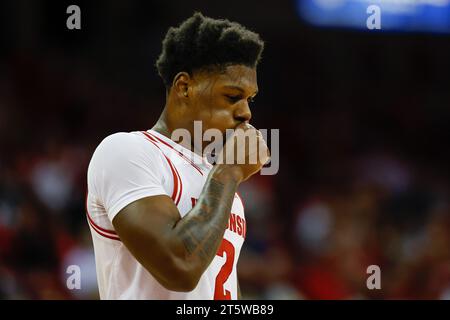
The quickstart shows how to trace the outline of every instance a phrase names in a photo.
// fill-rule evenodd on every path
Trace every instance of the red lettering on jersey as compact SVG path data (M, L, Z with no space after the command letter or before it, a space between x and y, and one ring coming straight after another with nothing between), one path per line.
M230 213L230 217L228 221L227 229L245 238L246 234L246 223L245 219L234 213ZM192 208L193 207L195 206L198 200L198 199L191 197Z
M229 222L230 226L229 229L234 232L236 232L236 215L232 213L231 212Z
M237 215L236 217L237 225L237 233L242 236L243 231L242 224L242 219L241 217Z

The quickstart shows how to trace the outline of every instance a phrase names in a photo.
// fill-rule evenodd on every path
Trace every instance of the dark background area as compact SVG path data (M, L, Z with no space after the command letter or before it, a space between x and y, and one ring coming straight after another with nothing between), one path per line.
M220 2L190 1L19 1L2 1L0 10L0 299L98 299L91 239L84 209L87 164L93 151L103 138L114 132L144 130L152 127L164 105L164 88L154 66L168 27L177 25L197 10L208 16L233 20L259 33L267 44L258 71L259 93L253 106L253 123L257 128L280 129L280 170L276 176L256 176L239 188L245 202L248 232L239 263L240 280L244 298L271 299L326 299L405 298L450 299L449 119L450 113L450 36L419 33L389 33L312 27L299 20L292 1L228 1ZM67 265L78 264L82 271L82 290L66 289ZM380 265L382 278L382 290L367 290L367 266ZM66 8L75 3L81 8L81 30L68 30Z

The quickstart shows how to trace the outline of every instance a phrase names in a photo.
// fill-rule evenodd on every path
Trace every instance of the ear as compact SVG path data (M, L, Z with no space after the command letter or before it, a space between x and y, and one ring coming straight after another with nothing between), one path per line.
M186 72L179 72L174 78L172 85L174 91L176 95L180 98L185 98L189 96L189 87L191 82L191 78L189 74Z

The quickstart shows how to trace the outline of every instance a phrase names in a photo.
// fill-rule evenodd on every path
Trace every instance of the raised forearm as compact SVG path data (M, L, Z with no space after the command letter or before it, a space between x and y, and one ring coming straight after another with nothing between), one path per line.
M241 179L239 175L231 167L219 166L213 169L210 174L199 198L196 204L188 214L178 221L173 230L179 247L175 250L181 255L180 263L186 264L182 268L189 271L197 282L198 279L214 258L222 240L228 221L235 193Z

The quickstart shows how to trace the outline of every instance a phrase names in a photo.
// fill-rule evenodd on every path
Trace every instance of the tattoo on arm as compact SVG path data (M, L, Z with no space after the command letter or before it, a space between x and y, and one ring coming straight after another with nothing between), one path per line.
M206 268L213 259L222 240L228 221L234 197L237 187L237 183L231 180L224 182L218 180L210 176L207 181L197 203L192 210L175 225L174 230L180 239L187 253L189 259L199 259L201 264Z

